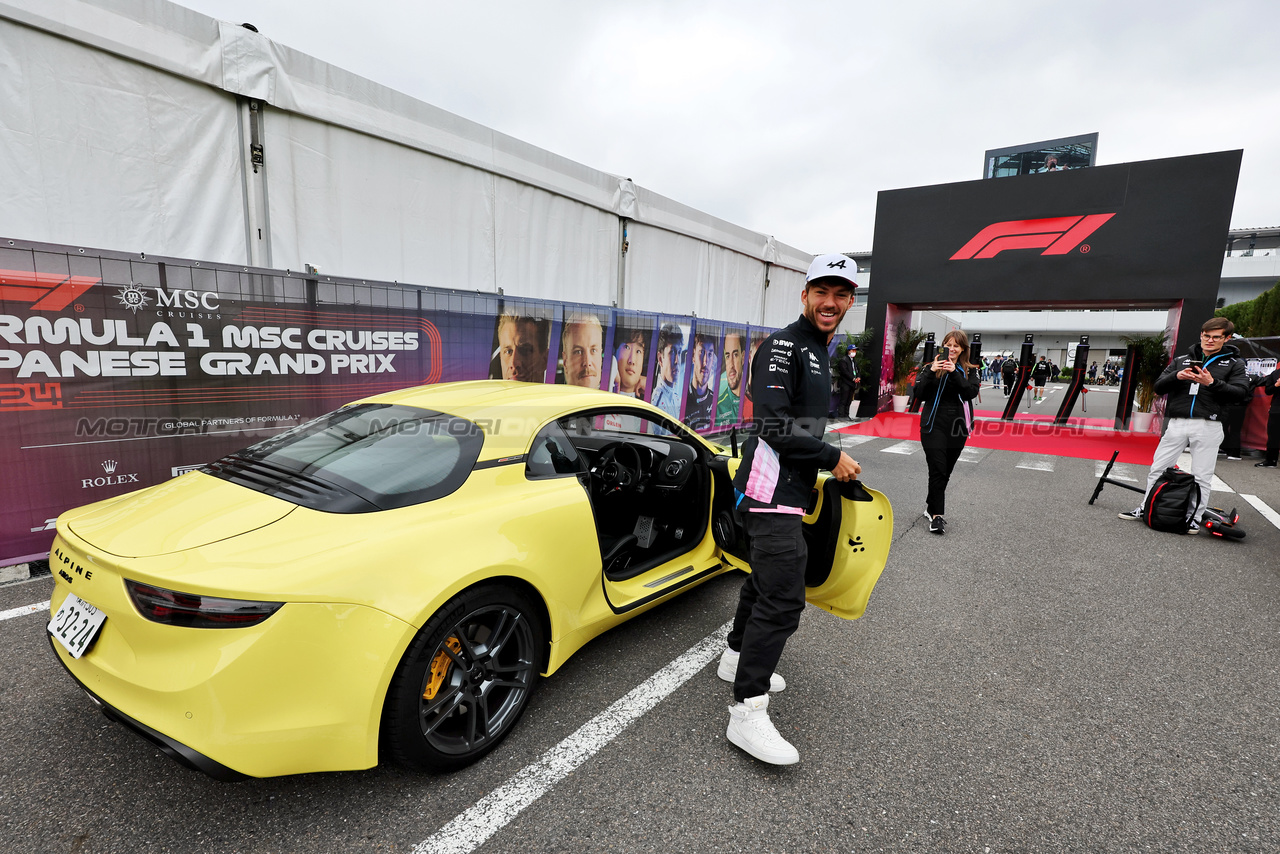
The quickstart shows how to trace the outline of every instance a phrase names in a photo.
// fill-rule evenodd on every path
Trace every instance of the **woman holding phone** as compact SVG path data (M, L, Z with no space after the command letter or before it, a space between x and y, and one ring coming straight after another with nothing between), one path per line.
M972 410L969 402L978 394L978 386L973 381L970 372L974 367L969 360L969 343L966 333L954 329L945 336L934 361L923 366L917 375L914 392L916 399L921 401L920 436L929 472L926 518L932 533L943 534L945 530L945 491L952 471L966 443L972 421Z

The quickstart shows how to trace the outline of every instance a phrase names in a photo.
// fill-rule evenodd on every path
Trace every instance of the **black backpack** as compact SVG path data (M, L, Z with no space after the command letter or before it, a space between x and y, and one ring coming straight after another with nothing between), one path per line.
M1143 520L1151 529L1181 534L1185 534L1189 529L1192 518L1200 502L1200 488L1192 474L1182 471L1175 466L1165 470L1152 487L1143 506Z

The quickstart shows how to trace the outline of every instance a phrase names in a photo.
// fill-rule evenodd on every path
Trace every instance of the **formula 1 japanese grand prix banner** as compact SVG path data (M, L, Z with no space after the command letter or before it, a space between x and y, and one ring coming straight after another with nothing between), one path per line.
M57 515L67 509L159 483L367 395L418 384L493 378L605 388L652 402L659 388L670 387L665 400L679 418L686 399L697 405L699 431L715 430L741 422L740 403L716 412L717 368L730 331L740 347L748 330L701 320L477 293L363 281L8 241L0 243L0 495L0 566L45 556ZM704 349L699 369L690 364L692 341ZM746 382L740 367L733 381Z

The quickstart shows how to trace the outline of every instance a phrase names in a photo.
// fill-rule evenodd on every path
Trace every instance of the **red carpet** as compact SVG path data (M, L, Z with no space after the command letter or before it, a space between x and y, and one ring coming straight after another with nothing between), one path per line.
M1019 416L1019 420L1010 422L980 418L976 420L967 444L974 447L1100 460L1109 460L1115 451L1120 451L1117 462L1149 466L1160 437L1157 433L1142 434L1084 426L1101 419L1073 419L1069 425L1053 425L1051 416ZM919 441L919 414L885 412L868 421L837 429L840 433ZM1114 422L1104 421L1108 428Z
M1113 430L1114 416L1105 418L1068 417L1068 425L1077 426L1083 426ZM1016 417L1016 421L1037 422L1053 422L1056 410L1046 413L1042 411L1033 413L1020 410ZM988 409L979 405L975 410L975 418L1000 419L1003 414L1003 407Z

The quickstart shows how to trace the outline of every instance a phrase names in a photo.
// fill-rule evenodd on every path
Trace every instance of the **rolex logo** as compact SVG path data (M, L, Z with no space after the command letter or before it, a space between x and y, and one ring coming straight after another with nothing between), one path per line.
M129 484L141 484L139 473L127 473L119 474L115 473L119 464L117 460L104 460L100 464L106 476L82 479L81 484L83 489Z

